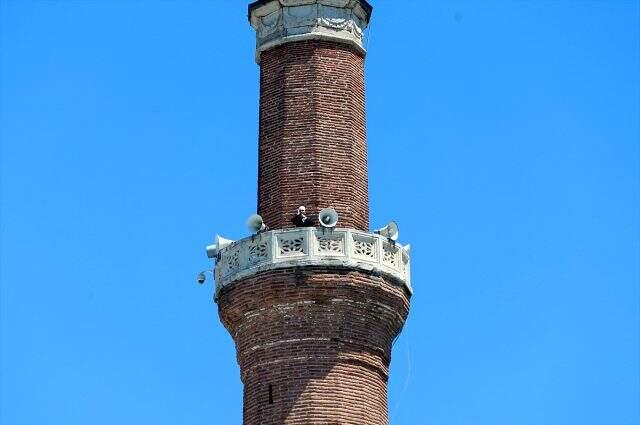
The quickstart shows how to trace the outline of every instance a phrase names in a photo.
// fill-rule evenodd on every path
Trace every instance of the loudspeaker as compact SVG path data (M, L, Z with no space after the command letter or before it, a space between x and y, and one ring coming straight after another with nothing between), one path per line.
M374 231L374 233L375 233L388 238L394 241L398 239L399 234L399 230L397 225L395 221L391 221L384 227Z
M220 251L225 248L231 244L236 241L223 238L218 235L216 235L215 241L216 243L212 245L206 246L207 258L215 258Z
M263 232L263 231L267 230L267 227L263 220L263 218L258 214L254 214L249 217L249 218L247 222L247 226L250 231L250 232L255 233Z
M338 213L334 209L330 208L325 208L320 211L318 216L321 226L328 228L332 228L335 227L338 221Z

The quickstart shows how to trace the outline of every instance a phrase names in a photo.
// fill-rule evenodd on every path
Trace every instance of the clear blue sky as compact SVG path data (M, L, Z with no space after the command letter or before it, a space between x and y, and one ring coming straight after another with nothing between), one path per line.
M407 326L394 348L390 393L391 424L616 425L640 424L640 6L638 1L453 1L376 1L366 68L372 225L380 225L394 217L401 226L401 242L412 244L414 296ZM258 68L254 62L254 33L247 23L245 0L126 0L0 0L0 127L1 227L0 298L0 424L238 424L241 420L242 392L232 341L218 319L211 286L197 286L194 274L209 266L203 250L216 232L231 238L245 236L244 221L255 209L257 158Z

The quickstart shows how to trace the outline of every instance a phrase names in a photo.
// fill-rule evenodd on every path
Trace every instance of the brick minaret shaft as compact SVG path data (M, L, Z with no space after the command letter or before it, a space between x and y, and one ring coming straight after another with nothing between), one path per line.
M244 394L243 418L246 425L292 424L348 424L377 425L388 424L387 387L392 341L398 335L408 314L410 293L405 286L384 274L334 261L313 264L293 261L287 267L263 266L218 288L217 295L220 318L235 342ZM361 35L370 18L371 8L365 0L289 0L261 0L249 5L250 20L258 34L257 59L261 67L258 210L271 230L292 228L290 220L299 205L306 205L308 215L315 216L322 207L333 207L339 214L339 228L369 231L364 96L364 52ZM216 268L228 267L233 261L222 258Z
M306 205L309 215L316 215L321 208L333 207L340 215L340 226L364 230L369 229L364 90L364 55L348 44L317 40L309 40L283 44L261 53L258 211L270 228L292 227L290 220L299 205Z

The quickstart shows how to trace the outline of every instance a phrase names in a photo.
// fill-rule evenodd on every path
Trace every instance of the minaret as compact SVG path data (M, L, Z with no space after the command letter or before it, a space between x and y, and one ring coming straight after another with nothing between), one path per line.
M364 86L364 59L363 34L373 10L366 0L259 0L249 6L249 21L257 33L256 59L260 67L260 102L258 192L257 209L268 229L233 243L221 242L211 256L215 256L216 297L221 321L234 339L244 392L243 416L245 425L292 424L388 424L387 387L392 342L399 333L408 314L411 293L408 249L395 242L393 231L369 232L369 221ZM312 227L296 227L292 220L299 206L306 206L306 215L316 222ZM318 215L323 208L334 208L339 220L320 220Z

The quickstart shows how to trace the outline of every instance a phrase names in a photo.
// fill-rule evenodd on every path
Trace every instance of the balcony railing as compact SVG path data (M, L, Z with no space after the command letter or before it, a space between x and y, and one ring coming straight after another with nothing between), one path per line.
M265 232L236 241L220 251L215 269L216 285L216 292L226 285L259 272L278 268L308 266L324 266L343 267L384 274L394 278L412 292L410 280L410 260L408 250L380 235L348 229L332 229L309 227Z

